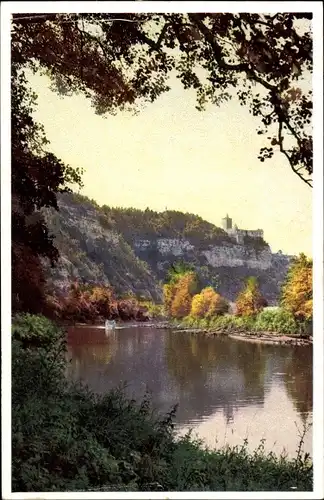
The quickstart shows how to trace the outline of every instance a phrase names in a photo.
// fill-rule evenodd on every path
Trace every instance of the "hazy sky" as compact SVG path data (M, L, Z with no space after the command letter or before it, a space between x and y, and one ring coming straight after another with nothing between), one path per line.
M50 149L66 163L84 168L84 188L81 192L101 204L145 209L147 207L160 211L166 208L194 213L219 226L222 218L227 212L239 228L255 229L262 228L273 251L281 250L287 253L294 254L301 252L312 254L311 215L312 190L291 171L283 155L276 153L272 159L261 163L257 158L260 147L267 145L266 139L256 134L256 127L259 122L235 99L218 107L211 105L205 113L195 110L195 99L192 93L184 90L179 82L175 80L171 91L149 105L137 117L125 112L118 112L117 116L100 117L95 114L88 100L79 95L61 98L49 90L47 76L31 76L32 87L39 94L36 118L44 125L46 134L51 143Z

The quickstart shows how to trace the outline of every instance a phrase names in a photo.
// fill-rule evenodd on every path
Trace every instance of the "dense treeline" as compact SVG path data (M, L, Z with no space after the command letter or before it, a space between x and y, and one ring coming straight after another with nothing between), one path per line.
M94 324L100 321L103 322L107 319L125 321L133 320L138 321L148 321L152 307L149 301L140 301L134 296L117 297L112 287L97 285L87 285L76 281L71 284L69 291L65 294L59 295L55 294L47 296L47 307L46 314L56 320L71 323L77 322Z
M171 268L168 282L164 286L164 308L167 315L176 320L181 320L183 325L201 327L224 333L231 331L236 332L257 333L266 332L307 336L312 335L312 319L313 311L312 288L312 260L307 258L303 253L292 262L285 282L282 287L281 307L272 309L266 309L267 302L260 292L257 279L253 276L247 279L245 285L237 297L231 314L227 314L230 309L229 303L211 287L199 288L199 281L196 274L191 267L182 263Z
M217 227L198 216L193 214L170 210L162 212L157 212L148 208L144 210L134 208L114 207L110 207L106 205L99 207L97 203L83 195L72 193L71 199L82 204L91 204L102 211L101 222L105 227L119 231L130 243L136 238L148 239L157 237L176 238L186 238L195 239L212 243L224 241L231 241L226 232L222 229Z
M129 243L133 242L135 238L146 239L152 239L157 237L187 239L198 242L200 244L217 244L225 242L233 242L229 235L221 228L205 220L201 217L195 214L172 210L166 210L162 212L157 212L148 208L142 210L134 208L114 207L110 207L106 205L99 207L96 202L83 195L74 193L64 197L68 201L68 196L75 202L85 205L92 205L103 213L100 220L103 227L116 230L122 234ZM262 238L254 239L246 236L245 243L248 246L255 246L259 248L267 246L266 242Z

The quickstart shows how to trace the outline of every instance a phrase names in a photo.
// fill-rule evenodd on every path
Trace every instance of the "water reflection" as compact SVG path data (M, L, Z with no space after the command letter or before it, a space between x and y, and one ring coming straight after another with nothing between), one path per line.
M303 422L306 422L312 413L313 407L313 377L312 368L313 354L312 349L305 349L298 346L291 347L291 355L286 364L284 378L287 392L293 403Z
M104 329L88 328L70 328L68 335L68 356L72 359L68 372L71 377L83 379L93 390L102 393L126 381L130 395L140 399L148 389L151 393L154 406L165 412L178 402L177 423L183 430L193 425L207 443L214 444L216 434L228 432L231 444L242 443L248 428L256 445L265 434L272 442L276 439L282 447L295 449L296 430L294 422L301 423L312 415L312 349L304 347L273 346L236 341L225 337L215 338L200 337L185 333L145 328L131 328L109 332L105 335ZM310 436L306 451L311 452Z

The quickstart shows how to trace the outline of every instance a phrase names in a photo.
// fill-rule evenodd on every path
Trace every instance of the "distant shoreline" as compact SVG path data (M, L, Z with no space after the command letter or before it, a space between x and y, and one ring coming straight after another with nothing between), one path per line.
M236 332L229 333L204 329L194 328L185 328L180 327L182 328L176 329L180 332L186 332L194 334L204 334L210 336L226 336L235 340L245 341L249 342L266 344L271 345L296 345L300 346L311 345L313 344L313 337L305 338L300 337L296 336L282 335L269 332L262 332L255 334L251 334Z
M126 327L141 327L161 329L169 329L181 332L185 332L193 334L201 334L212 337L213 336L226 336L235 340L272 345L289 345L300 346L313 345L313 336L306 338L290 335L267 332L260 332L255 334L251 334L240 332L225 332L202 328L193 328L180 325L176 326L167 321L156 321L158 322L151 321L145 322L135 321L127 325L128 321L119 323ZM99 324L75 323L77 324L63 325L66 327L93 327L104 326Z
M249 342L266 344L271 345L285 345L304 346L313 344L313 337L307 338L295 337L284 335L273 335L269 334L253 335L232 334L228 334L229 337L236 340L241 340Z

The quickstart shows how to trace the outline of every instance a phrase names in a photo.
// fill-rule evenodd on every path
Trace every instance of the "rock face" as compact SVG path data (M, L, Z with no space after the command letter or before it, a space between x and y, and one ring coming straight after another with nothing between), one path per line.
M237 245L227 245L220 247L212 247L208 250L202 252L206 258L209 265L216 268L219 267L235 267L246 266L250 268L266 270L270 268L271 264L271 252L269 248L263 250L258 253L253 249L247 249L242 245L235 244Z
M157 301L161 300L161 288L157 282L156 278L145 262L141 261L121 235L114 231L103 227L100 221L100 212L90 203L77 204L67 195L62 195L59 200L59 212L46 210L45 215L56 245L60 253L58 265L52 269L47 267L49 282L53 288L58 289L63 292L67 290L72 280L76 279L86 283L112 285L118 293L130 293L138 294Z
M280 287L286 275L291 260L290 256L272 253L269 246L259 250L235 243L230 244L226 242L219 246L211 245L206 249L206 245L192 244L189 240L177 239L158 238L154 240L135 240L133 247L136 254L141 260L145 260L162 281L170 265L180 259L194 265L202 281L206 285L210 284L217 287L218 291L230 301L234 300L241 289L246 278L253 275L258 278L261 290L269 304L276 304L279 296Z
M291 258L285 255L272 253L270 248L264 241L262 245L254 243L243 244L229 238L218 243L189 238L168 237L149 234L137 227L133 237L129 237L129 228L119 226L113 221L103 218L102 211L88 200L77 201L69 195L64 195L59 198L60 213L46 211L46 216L61 255L59 265L53 270L48 271L54 287L65 288L74 277L86 282L110 284L119 292L133 292L159 301L163 295L161 285L171 265L180 260L191 263L196 270L203 286L212 285L225 297L230 301L234 301L248 276L254 276L258 278L261 290L270 305L277 304L281 284L285 278Z

